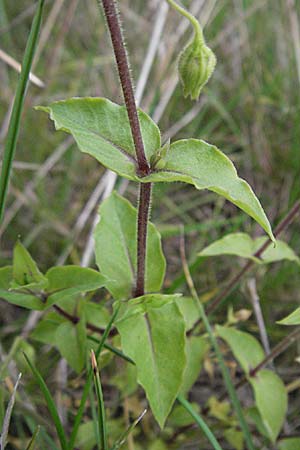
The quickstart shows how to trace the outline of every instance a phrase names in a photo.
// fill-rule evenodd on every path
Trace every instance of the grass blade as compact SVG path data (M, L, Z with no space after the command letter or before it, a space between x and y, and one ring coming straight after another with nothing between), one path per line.
M50 392L43 378L37 369L33 365L25 353L24 352L24 356L31 370L37 381L46 401L47 405L55 426L62 450L67 450L67 441L65 433L58 414L54 401Z
M125 443L128 436L139 422L141 421L145 414L146 414L147 410L145 409L139 416L127 429L120 437L115 443L111 449L112 450L119 450L124 443Z
M34 450L35 444L40 428L39 426L38 426L35 431L27 447L26 446L26 450Z
M108 450L107 434L106 429L106 422L103 395L101 383L99 370L97 365L97 361L93 349L91 352L91 359L94 378L94 381L97 399L98 405L98 424L100 435L101 446L101 450Z
M22 68L18 83L12 111L4 151L0 181L0 222L2 220L7 192L16 146L20 125L20 120L23 107L28 80L33 59L37 44L40 27L41 27L42 13L45 0L39 0L35 16L33 20L31 30L27 42L22 65Z
M177 400L188 412L193 418L198 425L202 430L215 450L222 450L222 449L216 439L209 427L206 424L199 414L195 411L190 403L180 395L177 398Z
M0 450L4 450L6 446L7 442L7 439L9 428L12 412L14 406L16 394L19 382L21 378L22 374L20 373L17 380L13 390L13 392L9 401L6 411L3 423L0 440Z
M86 402L88 397L93 374L92 368L90 367L85 385L83 391L79 408L75 418L74 424L70 438L68 446L68 450L73 450L75 443L76 438L81 421L83 415ZM96 360L98 358L101 352L103 347L105 346L105 342L108 336L110 331L119 311L120 306L117 307L110 320L103 334L99 344L95 353Z

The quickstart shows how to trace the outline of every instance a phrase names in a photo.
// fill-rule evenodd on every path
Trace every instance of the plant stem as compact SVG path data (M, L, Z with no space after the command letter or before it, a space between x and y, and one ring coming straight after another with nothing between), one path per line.
M144 147L137 110L135 101L133 88L130 73L129 65L117 10L114 0L102 0L103 7L110 33L119 75L128 116L137 157L139 174L141 176L147 176L150 172L150 168L145 155Z
M97 398L98 406L98 412L99 418L98 423L100 435L101 450L108 450L108 446L106 426L106 419L105 412L103 395L102 388L99 371L96 358L93 350L91 350L91 359L94 378L96 394Z
M185 253L184 234L181 235L180 248L181 258L187 284L190 290L192 296L195 300L198 307L201 320L203 323L207 332L218 361L226 387L233 406L238 418L247 446L248 450L254 450L254 446L252 441L251 434L245 419L242 408L232 381L230 375L229 371L225 363L219 346L209 321L202 303L199 298L190 273Z
M194 29L194 32L198 39L204 43L204 39L202 30L200 25L197 19L188 11L179 5L173 0L166 0L169 4L173 8L187 19L188 19Z
M150 167L146 158L139 120L138 115L130 72L128 60L118 14L114 0L102 0L104 11L108 25L116 61L129 121L137 158L138 168L138 175L142 177L150 174ZM151 192L151 183L141 183L140 187L138 211L137 248L137 269L135 293L136 297L144 294L145 290L145 266L146 256L147 238L148 220L150 208Z
M150 207L151 195L151 183L140 183L139 204L138 208L137 241L137 274L135 294L136 297L144 295L145 287L145 270L146 254L147 234L147 230Z
M249 260L245 266L234 276L224 288L217 296L208 306L206 312L208 314L210 314L216 310L220 305L224 301L234 288L240 281L245 274L255 265L255 261ZM291 224L299 212L300 210L300 200L298 200L287 214L283 219L277 226L273 232L276 239L280 234L283 231ZM269 239L252 255L257 258L260 258L263 253L269 246L273 242ZM189 336L194 330L201 322L201 317L194 325L194 327L188 332Z

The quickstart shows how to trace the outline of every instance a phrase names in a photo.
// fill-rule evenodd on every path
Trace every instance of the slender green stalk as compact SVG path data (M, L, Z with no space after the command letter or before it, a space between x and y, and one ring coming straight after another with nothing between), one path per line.
M222 450L222 449L217 441L215 437L209 428L199 414L197 414L190 403L180 395L177 398L177 400L188 412L194 419L195 421L202 430L215 450Z
M41 27L42 13L45 0L39 0L36 12L28 39L24 55L20 77L18 83L8 130L7 138L5 143L0 182L0 222L1 222L3 215L10 176L13 161L19 132L21 115L23 108L27 85L30 71L37 44L40 28Z
M74 448L76 438L81 421L84 411L85 406L89 393L91 383L93 375L92 367L90 367L85 385L83 391L80 404L75 419L74 424L68 445L68 450L73 450ZM120 304L115 310L103 334L100 342L96 350L95 354L96 360L100 354L111 329L119 311Z
M180 248L182 262L186 280L192 296L196 301L201 319L209 336L211 343L216 355L228 393L238 418L248 449L249 450L255 450L252 440L251 433L245 420L241 405L236 392L227 367L224 361L223 356L209 321L202 303L199 298L194 285L187 262L185 253L184 234L182 234Z
M91 359L94 378L95 387L98 405L98 424L100 435L101 446L101 450L108 450L108 446L106 426L106 422L104 402L102 389L99 370L97 365L97 361L93 349L91 352Z
M200 25L197 19L188 11L179 5L173 0L166 0L169 4L172 7L178 12L182 15L189 20L194 29L195 34L197 38L204 42L203 33Z
M34 366L24 352L24 356L37 382L38 383L46 401L48 409L53 420L57 433L61 446L61 450L67 450L68 448L67 444L67 440L62 424L60 420L58 412L51 394L43 378L38 370Z
M134 364L134 361L117 348L113 346L108 343L106 343L102 346L105 348L116 355L120 357L126 361L131 363ZM88 339L94 342L99 343L100 343L100 340L92 336L88 336Z

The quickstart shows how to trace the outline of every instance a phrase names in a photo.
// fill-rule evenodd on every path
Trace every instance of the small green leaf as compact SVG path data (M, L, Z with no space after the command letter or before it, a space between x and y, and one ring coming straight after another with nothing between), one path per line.
M36 310L40 311L44 309L45 305L41 299L33 295L29 294L26 292L19 292L19 289L16 293L12 290L8 290L0 289L0 298L10 303L27 309Z
M8 302L9 303L29 309L38 310L44 310L44 304L41 299L32 294L25 291L21 293L19 289L15 291L10 287L13 280L13 270L12 266L7 266L0 269L0 298Z
M258 263L270 263L282 260L289 260L300 264L300 259L290 247L284 242L280 240L276 240L275 246L271 245L267 248L259 259L253 256L258 249L266 242L267 238L261 237L253 239L246 233L232 233L214 242L202 250L198 255L203 257L210 256L229 255L233 255L245 258L251 259Z
M78 323L74 324L68 321L63 323L57 327L55 334L55 341L53 342L56 346L61 354L67 361L72 368L78 373L80 373L85 365L86 359L86 332L84 316L83 311L79 312L80 319Z
M185 325L184 320L175 301L178 296L174 295L166 296L153 294L133 299L126 303L116 323L117 328L121 336L122 348L125 354L129 356L136 364L138 381L144 388L153 413L162 429L182 384L186 362L185 349Z
M99 210L100 216L100 221L97 225L95 231L95 247L96 261L101 273L108 277L110 281L105 285L111 292L115 299L125 299L131 297L135 281L137 244L137 210L125 199L114 192L111 196L102 203ZM147 245L145 284L146 292L156 292L160 290L164 279L165 269L165 259L162 252L160 235L153 224L149 222Z
M243 450L244 448L244 440L243 433L235 428L230 428L226 430L225 429L224 436L225 438L232 447L236 450Z
M64 301L72 299L76 295L96 290L106 285L107 281L106 277L101 274L97 271L89 268L85 268L78 266L71 266L56 267L50 268L46 274L49 284L47 289L47 293L50 294L46 303L46 309L56 303L63 303Z
M245 372L247 373L262 361L264 357L264 352L261 346L257 340L252 336L246 332L242 332L233 328L229 328L217 325L216 328L217 333L222 339L226 341L231 350Z
M167 182L180 181L194 185L198 189L208 189L224 197L240 208L250 216L256 220L268 234L272 240L275 240L269 222L259 201L251 188L246 181L238 177L236 170L233 164L227 156L214 146L207 143L202 140L192 139L187 139L178 141L172 144L165 158L166 163L164 169L154 172L150 175L139 180L142 182Z
M300 325L300 307L298 308L286 317L283 319L277 322L278 324L283 325Z
M273 443L275 442L283 424L287 410L287 393L284 384L277 374L269 370L265 369L258 372L255 377L250 377L249 380L253 388L255 397L255 401L263 422Z
M176 404L173 409L169 417L167 422L168 426L177 427L184 427L189 426L195 423L195 420L183 406L179 404ZM198 403L191 403L191 407L193 408L195 412L199 414L200 412L200 407Z
M278 445L279 450L299 450L300 448L300 438L285 438L287 439L280 440L280 441Z
M45 344L55 345L55 334L58 327L63 323L67 322L67 319L54 312L50 312L44 316L39 322L34 329L30 335L31 338L36 340Z
M72 134L77 143L80 150L91 155L97 159L101 164L122 176L131 180L137 180L136 172L137 168L137 164L134 145L131 131L125 106L119 106L104 98L73 98L68 100L60 101L52 103L49 107L37 107L37 109L44 111L50 114L50 118L54 121L56 129L65 131ZM159 129L149 116L140 110L138 111L146 157L149 160L156 150L161 147L161 141Z
M28 251L22 244L19 240L14 247L13 256L13 282L11 285L13 288L22 287L22 288L39 289L41 290L47 286L47 280L45 276L40 272L36 263L32 258Z
M192 336L186 339L186 352L187 362L184 374L182 385L180 391L180 395L186 396L198 378L201 370L204 358L209 348L209 345L206 339L200 336Z

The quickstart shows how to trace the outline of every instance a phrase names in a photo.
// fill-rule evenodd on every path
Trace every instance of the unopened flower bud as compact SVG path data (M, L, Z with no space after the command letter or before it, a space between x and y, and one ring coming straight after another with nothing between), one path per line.
M194 36L181 53L179 57L178 69L181 82L183 86L183 92L185 97L189 96L194 100L198 98L203 87L206 84L213 72L216 64L216 58L212 50L206 45L202 30L200 25L196 18L182 7L177 4L175 0L167 0L169 4L177 10L181 14L189 20L194 29Z
M195 36L194 38L186 47L182 52L180 56L178 65L179 75L183 88L184 97L190 96L192 100L198 99L203 86L206 84L213 72L216 64L216 57L210 48L202 41L202 42Z

